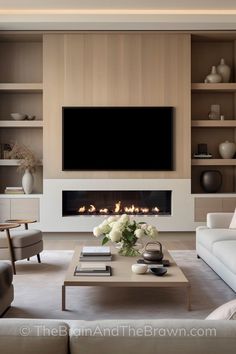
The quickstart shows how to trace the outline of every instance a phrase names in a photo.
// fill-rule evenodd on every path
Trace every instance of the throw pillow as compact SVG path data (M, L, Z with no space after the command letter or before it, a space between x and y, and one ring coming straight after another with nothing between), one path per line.
M226 303L222 305L216 309L205 318L208 320L236 320L236 300L232 300L232 301Z
M236 229L236 208L232 218L229 228L232 229Z

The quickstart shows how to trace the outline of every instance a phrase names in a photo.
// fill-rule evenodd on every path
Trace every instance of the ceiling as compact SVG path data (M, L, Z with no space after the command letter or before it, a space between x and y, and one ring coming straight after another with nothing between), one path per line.
M0 0L0 30L236 30L236 0L171 0L33 0Z

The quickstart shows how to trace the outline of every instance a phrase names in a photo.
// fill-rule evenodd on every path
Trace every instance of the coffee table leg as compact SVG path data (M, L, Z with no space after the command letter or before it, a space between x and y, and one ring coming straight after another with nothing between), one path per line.
M190 311L191 311L191 287L189 286L185 289L187 289L187 310Z
M62 285L62 311L65 311L66 309L66 286L64 285Z

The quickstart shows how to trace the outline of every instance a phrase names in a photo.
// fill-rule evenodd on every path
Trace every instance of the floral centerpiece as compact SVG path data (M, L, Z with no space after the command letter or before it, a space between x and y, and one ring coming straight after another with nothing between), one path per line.
M120 248L119 253L125 256L136 256L140 254L138 250L135 246L138 240L144 237L145 235L152 238L156 238L158 234L158 231L155 226L148 225L143 222L137 222L132 218L128 215L124 214L120 216L111 216L106 219L99 225L93 229L93 233L95 237L103 236L102 244L104 245L109 241L120 244Z

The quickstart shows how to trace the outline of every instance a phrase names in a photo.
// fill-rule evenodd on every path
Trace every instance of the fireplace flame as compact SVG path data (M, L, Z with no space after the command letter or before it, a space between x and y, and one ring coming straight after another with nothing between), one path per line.
M117 213L119 213L121 209L121 201L117 201L119 202L115 203L115 208L114 212Z
M124 207L124 211L127 213L133 213L135 210L135 206L133 205L130 207Z
M80 213L84 213L86 210L85 206L83 206L79 208L78 211Z
M107 214L109 210L106 208L102 209L99 209L99 213L106 214Z
M145 214L149 212L149 208L141 208L141 212Z
M90 205L90 208L88 210L89 213L93 213L96 212L96 209L94 205Z
M95 206L91 204L90 203L89 207L85 206L80 206L77 210L77 212L82 214L86 213L93 214L114 214L112 213L119 214L125 213L130 214L146 214L150 213L150 211L154 214L158 214L161 210L156 206L150 209L146 207L139 207L133 204L129 206L122 206L121 201L119 201L115 203L114 211L113 212L111 208L101 208L97 210Z
M153 212L158 213L159 213L160 209L158 207L154 207L152 210Z

